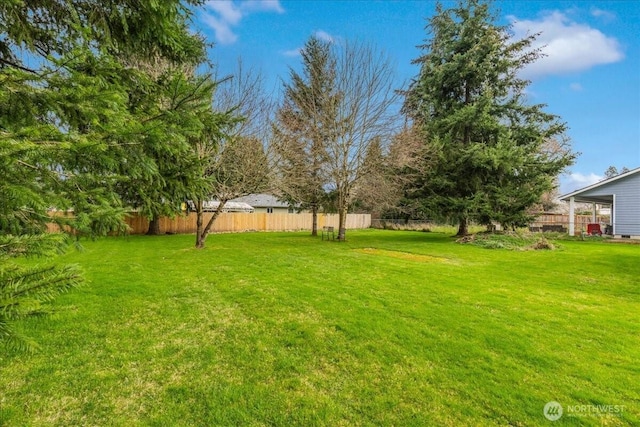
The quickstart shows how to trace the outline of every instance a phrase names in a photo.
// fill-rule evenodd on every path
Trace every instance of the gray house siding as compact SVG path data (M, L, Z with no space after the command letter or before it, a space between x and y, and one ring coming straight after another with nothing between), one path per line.
M587 191L581 193L581 196L602 196L615 195L615 203L613 209L614 219L614 231L616 235L623 235L640 236L640 172L629 176Z

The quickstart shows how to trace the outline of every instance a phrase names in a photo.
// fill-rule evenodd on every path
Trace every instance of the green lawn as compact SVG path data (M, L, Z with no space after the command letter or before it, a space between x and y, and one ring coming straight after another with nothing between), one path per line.
M211 235L206 250L192 250L194 236L175 236L115 238L85 243L85 252L65 254L59 262L78 262L85 269L89 284L57 299L55 317L21 323L19 329L42 345L38 354L0 353L0 425L244 426L461 425L639 425L640 413L640 246L567 240L555 251L505 251L458 244L445 234L367 230L349 233L347 243L328 242L300 233L255 233ZM618 415L576 412L575 405L625 405ZM561 402L565 415L554 424L542 415L547 401Z

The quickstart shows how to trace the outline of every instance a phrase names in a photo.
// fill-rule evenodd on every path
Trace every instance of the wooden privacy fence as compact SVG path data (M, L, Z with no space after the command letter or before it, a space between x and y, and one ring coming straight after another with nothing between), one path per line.
M308 213L221 213L212 226L211 232L274 231L286 231L311 230L312 224L312 214ZM196 233L196 213L190 213L185 215L180 215L173 218L160 218L160 233L170 233L181 234ZM371 214L347 214L346 229L360 229L369 228L371 224ZM147 232L149 223L147 219L133 212L126 220L131 229L130 234L143 234ZM339 219L337 214L318 214L318 230L325 226L333 226L337 231ZM205 225L214 213L204 213L204 220Z

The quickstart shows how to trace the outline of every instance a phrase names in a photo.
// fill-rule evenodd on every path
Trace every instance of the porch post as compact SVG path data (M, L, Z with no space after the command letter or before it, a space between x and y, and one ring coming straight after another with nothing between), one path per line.
M596 205L595 201L592 205L592 223L596 223L597 215Z
M612 200L610 217L612 228L612 235L615 236L616 234L616 207L615 209L616 203L616 196L617 195L613 194L613 200Z
M570 197L569 202L569 235L574 237L575 233L575 197Z

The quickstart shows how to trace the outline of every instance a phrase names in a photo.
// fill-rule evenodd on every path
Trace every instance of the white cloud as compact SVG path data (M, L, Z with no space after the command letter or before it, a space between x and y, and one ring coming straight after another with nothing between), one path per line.
M598 175L593 172L587 175L581 173L575 172L577 173L570 173L566 178L562 180L562 192L566 194L591 185L596 183L604 179L606 177Z
M279 0L247 0L241 2L240 5L241 10L248 12L271 12L284 13L285 11L280 4Z
M203 14L202 19L205 24L214 30L216 40L221 44L233 44L237 39L237 35L233 32L233 27L239 25L242 19L251 13L268 12L284 13L284 10L280 4L279 0L246 0L242 1L230 0L209 0L205 2L206 11Z
M563 13L555 11L537 20L519 20L512 16L508 17L511 21L515 39L517 40L532 34L540 33L531 48L540 48L544 56L528 66L523 71L523 76L527 78L534 78L549 75L570 73L586 70L598 65L612 63L619 61L624 57L621 47L615 38L607 36L600 31L585 24L580 24L571 20Z
M293 49L282 52L283 55L289 57L297 57L301 55L302 49L303 48L296 48L294 49Z
M316 30L314 36L320 40L324 41L328 43L334 43L339 39L333 36L325 31L321 30ZM283 55L289 57L299 57L302 53L303 47L300 47L293 49L282 52Z
M569 84L569 88L573 91L578 92L583 91L583 88L581 84L576 82Z
M229 24L225 21L208 14L204 14L202 17L203 22L214 30L215 36L218 43L223 44L233 44L237 40L237 36L232 30Z
M206 3L206 6L215 12L216 12L220 20L230 25L236 25L240 21L242 17L242 13L238 7L233 1L229 0L211 0Z
M596 9L595 7L591 9L591 15L597 18L603 19L606 22L610 22L616 19L616 17L615 13L597 8Z
M335 38L328 33L322 30L319 30L315 32L315 37L316 37L321 40L330 43L334 43L335 39Z

